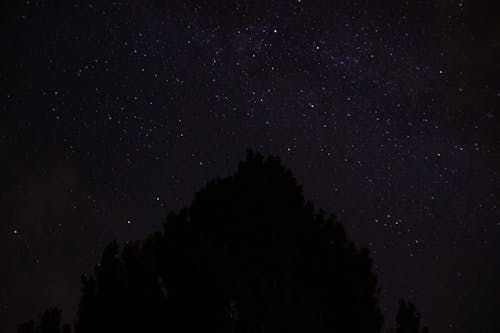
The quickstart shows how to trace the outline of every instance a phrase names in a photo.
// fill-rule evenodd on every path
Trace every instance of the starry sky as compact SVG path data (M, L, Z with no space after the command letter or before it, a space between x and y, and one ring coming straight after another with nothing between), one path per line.
M370 248L382 290L380 297L388 329L392 326L398 299L403 296L414 302L423 314L423 322L435 332L492 332L499 327L500 263L500 113L500 32L498 4L493 1L442 0L426 1L333 1L111 1L107 2L30 0L1 5L0 126L0 267L0 327L7 332L52 304L61 306L67 321L73 320L79 296L79 274L91 271L105 245L112 240L140 239L150 232L159 230L167 212L188 205L194 192L214 177L231 175L248 148L279 155L303 186L307 198L340 218L354 241Z

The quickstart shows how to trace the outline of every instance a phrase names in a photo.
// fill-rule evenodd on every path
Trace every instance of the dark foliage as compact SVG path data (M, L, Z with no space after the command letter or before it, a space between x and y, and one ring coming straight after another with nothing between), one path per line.
M18 333L70 333L70 325L65 325L61 327L61 311L57 308L53 307L46 310L37 317L39 322L36 326L33 320L29 321L18 326Z
M421 314L416 311L415 305L407 301L401 300L399 306L397 315L396 320L397 328L392 332L397 333L428 333L429 329L426 327L420 328Z
M334 216L315 210L312 204L304 199L302 190L288 169L284 168L278 159L249 152L245 161L241 162L235 175L210 182L196 194L190 208L168 215L163 231L151 235L142 242L128 242L120 253L117 242L112 242L105 250L93 276L82 276L82 295L75 327L76 333L121 332L300 332L380 332L383 320L378 304L378 288L368 250L357 248L347 237L343 227ZM31 321L20 328L19 332L38 332ZM60 332L51 328L48 332Z

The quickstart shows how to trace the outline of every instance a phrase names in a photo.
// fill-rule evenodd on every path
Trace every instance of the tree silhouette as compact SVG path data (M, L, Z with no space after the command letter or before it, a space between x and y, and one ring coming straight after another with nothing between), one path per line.
M18 333L70 333L70 325L65 325L61 327L61 310L55 307L52 307L47 309L42 313L38 315L39 324L35 326L35 322L33 320L23 323L18 326Z
M192 332L206 331L213 332L343 332L376 333L381 331L383 318L379 308L377 279L372 270L372 262L367 249L356 247L347 237L343 227L334 216L315 209L312 203L305 200L302 190L289 170L283 167L279 159L272 157L265 158L261 155L250 151L233 176L211 181L195 195L190 207L168 215L161 232L156 232L140 242L128 242L120 253L117 242L112 242L106 247L93 275L82 275L82 293L75 326L76 333L101 332L145 332L149 331ZM29 332L35 325L26 324L19 332Z
M397 333L428 333L429 329L426 327L420 328L421 313L416 312L415 305L409 302L402 300L400 300L396 321L397 326L394 332Z

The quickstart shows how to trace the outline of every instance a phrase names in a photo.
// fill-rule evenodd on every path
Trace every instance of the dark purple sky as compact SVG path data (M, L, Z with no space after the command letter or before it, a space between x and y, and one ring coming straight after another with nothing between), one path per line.
M294 172L305 193L318 206L338 215L357 244L370 246L382 289L381 302L390 327L399 297L406 297L415 303L433 332L493 332L499 328L500 263L500 129L499 12L493 1L250 1L231 2L152 1L110 2L62 1L58 3L32 0L1 7L0 128L0 236L0 329L13 332L16 323L33 318L48 305L62 306L66 320L73 320L79 295L79 274L91 271L105 245L112 239L137 239L159 228L167 211L189 205L193 193L212 177L230 175L249 148L279 155Z

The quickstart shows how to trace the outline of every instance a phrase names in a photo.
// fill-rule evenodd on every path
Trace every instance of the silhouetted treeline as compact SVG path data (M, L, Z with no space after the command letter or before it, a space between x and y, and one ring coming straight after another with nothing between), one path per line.
M305 200L302 190L288 169L284 168L278 159L249 152L245 161L241 162L235 175L212 181L196 194L190 208L168 215L162 231L152 234L143 241L127 243L121 252L116 242L112 242L104 251L101 261L95 268L94 275L82 275L82 293L75 326L76 333L117 332L341 332L377 333L381 331L383 318L379 308L377 279L372 269L372 262L367 249L356 247L347 237L343 227L334 216L315 210L312 203ZM31 322L21 325L18 332L60 332L60 312L52 308L42 315L38 326ZM397 320L396 333L418 332L419 316L412 305L402 302Z
M46 310L38 316L38 322L37 324L32 320L22 324L18 325L18 333L70 333L71 329L70 325L63 325L61 329L61 311L54 307L46 309Z

